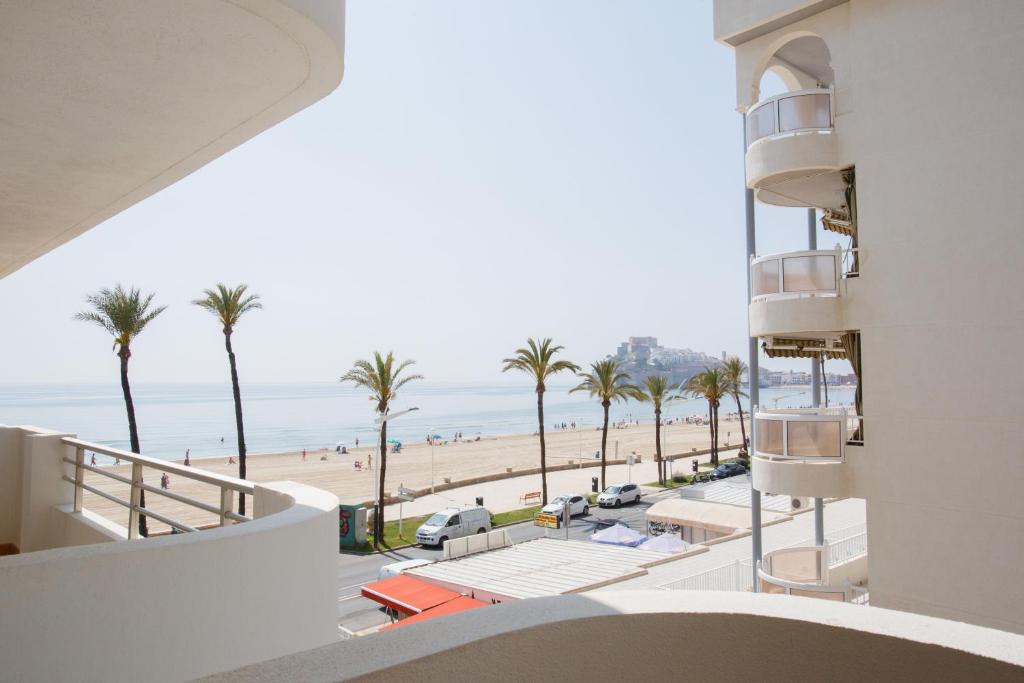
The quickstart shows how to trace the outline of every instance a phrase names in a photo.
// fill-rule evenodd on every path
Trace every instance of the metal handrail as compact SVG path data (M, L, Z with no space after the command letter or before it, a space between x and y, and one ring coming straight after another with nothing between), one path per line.
M769 97L754 104L746 111L745 118L748 122L747 137L747 150L758 141L778 136L809 132L824 132L833 130L835 117L833 92L831 88L814 88L783 93ZM829 126L812 126L782 130L780 123L780 102L810 95L827 95L829 99ZM754 138L749 129L749 121L752 115L768 106L772 107L772 132Z
M757 575L760 580L785 589L785 594L789 595L795 590L806 592L829 593L833 594L842 593L844 602L849 602L852 596L851 587L848 581L832 585L817 583L805 583L790 581L771 576L763 567L763 563L759 561L757 565Z
M128 533L131 540L138 537L138 515L150 517L180 531L186 532L197 531L195 527L168 517L140 505L141 491L160 495L220 517L220 526L226 525L229 521L244 522L252 518L235 513L232 508L235 493L254 495L255 485L244 480L112 448L70 437L64 437L61 442L76 449L75 459L64 457L63 461L74 466L74 477L61 477L74 486L74 511L82 512L83 492L87 491L128 509L129 513ZM144 466L217 487L220 491L220 506L211 505L180 494L144 483L142 474ZM132 476L129 478L103 468L87 464L84 457L86 450L129 462L132 467ZM86 471L129 485L131 493L130 500L125 500L83 482Z

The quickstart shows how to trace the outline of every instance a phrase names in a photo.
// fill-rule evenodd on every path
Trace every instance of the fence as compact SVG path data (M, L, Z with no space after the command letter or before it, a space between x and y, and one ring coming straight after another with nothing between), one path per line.
M253 495L254 485L239 479L111 448L66 436L61 442L75 449L75 458L63 458L64 462L74 465L74 477L61 477L74 486L74 511L82 512L84 492L89 492L128 509L128 539L135 539L139 536L138 523L140 515L159 521L178 531L185 532L198 531L195 527L141 506L142 492L159 495L217 516L222 527L230 522L248 522L250 518L233 512L234 493ZM211 505L143 482L144 471L147 467L153 469L220 488L219 506ZM87 471L130 486L129 501L85 483L84 476ZM114 472L107 467L94 466L85 462L86 450L131 463L131 478L125 477Z

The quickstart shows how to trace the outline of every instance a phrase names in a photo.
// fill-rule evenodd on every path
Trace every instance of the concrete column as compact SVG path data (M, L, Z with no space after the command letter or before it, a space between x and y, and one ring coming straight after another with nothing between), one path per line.
M73 476L73 467L63 462L63 456L74 457L74 450L62 442L63 438L71 434L25 430L22 441L21 462L21 491L19 531L16 545L24 553L64 546L63 521L56 507L64 505L74 505L74 486L63 479L64 475Z
M816 545L823 545L824 539L823 500L819 497L814 497L814 536ZM818 359L811 359L812 393L812 407L819 407L821 403L821 368ZM817 220L815 208L808 208L807 213L808 250L817 250Z
M758 342L757 338L749 336L749 316L748 318L748 354L749 400L748 411L751 416L750 438L751 442L750 454L752 458L756 442L755 425L753 417L753 407L759 405L759 387ZM744 184L745 194L746 241L746 257L745 268L747 275L747 295L745 303L745 310L749 307L752 291L752 285L750 271L750 261L756 254L756 241L754 199L754 193ZM753 577L752 591L757 592L758 587L757 574L757 566L762 556L761 505L761 494L752 481L751 496L751 526ZM746 149L746 133L745 116L741 116L744 138L744 154Z

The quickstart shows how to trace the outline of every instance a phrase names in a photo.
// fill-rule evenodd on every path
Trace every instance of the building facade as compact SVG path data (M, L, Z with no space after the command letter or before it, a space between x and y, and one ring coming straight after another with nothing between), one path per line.
M1024 559L1024 421L1016 349L1024 330L1024 308L1019 301L1024 253L1010 201L1024 180L1024 120L1016 113L1024 98L1024 4L1010 0L978 4L955 1L715 0L715 38L735 50L737 110L745 116L745 181L758 202L813 210L822 226L845 236L845 248L821 251L797 242L787 254L753 254L749 311L751 335L769 356L848 358L858 381L857 415L761 411L755 421L754 485L758 490L809 497L852 496L867 499L871 604L1024 633L1024 594L1018 583ZM778 74L789 92L763 99L760 84L767 70Z

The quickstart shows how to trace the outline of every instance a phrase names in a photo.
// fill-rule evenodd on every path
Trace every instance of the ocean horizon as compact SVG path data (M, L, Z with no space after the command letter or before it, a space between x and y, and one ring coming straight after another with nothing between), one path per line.
M353 448L357 438L361 446L375 441L374 412L366 391L333 382L312 383L254 383L241 385L247 449L250 454L333 448L341 442ZM438 434L449 440L458 430L466 439L536 432L536 399L532 384L487 384L422 382L409 385L400 392L393 412L415 407L420 409L389 422L389 437L408 443L424 441L428 434ZM237 453L231 385L225 383L141 383L132 387L142 453L160 459L182 459L189 448L192 458L225 457ZM112 448L129 449L127 422L120 384L0 384L0 425L30 425L77 434L79 438ZM596 429L602 420L601 406L583 393L569 394L570 383L551 385L545 395L545 427L564 422ZM799 407L810 405L810 390L800 387L760 388L762 406ZM613 405L609 414L613 421L628 419L653 424L652 406L632 401ZM701 399L674 400L663 412L663 420L707 413L707 403ZM852 404L853 387L829 387L830 405ZM735 412L735 402L728 398L720 408L720 414Z

